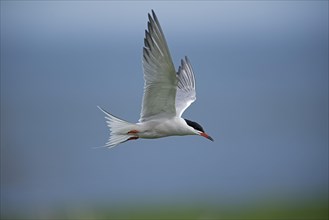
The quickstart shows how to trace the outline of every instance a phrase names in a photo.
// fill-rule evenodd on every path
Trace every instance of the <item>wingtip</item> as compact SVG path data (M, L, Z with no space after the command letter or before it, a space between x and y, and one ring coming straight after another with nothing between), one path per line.
M151 23L152 21L151 22L152 17L147 23L147 26L148 32L154 31L153 30Z
M156 15L156 14L152 8L152 15L155 22L159 27L159 21Z
M182 58L181 61L181 65L182 67L188 64L186 63L189 63L189 60L187 56L184 56L183 60Z
M153 19L150 13L148 13L148 19L150 23Z

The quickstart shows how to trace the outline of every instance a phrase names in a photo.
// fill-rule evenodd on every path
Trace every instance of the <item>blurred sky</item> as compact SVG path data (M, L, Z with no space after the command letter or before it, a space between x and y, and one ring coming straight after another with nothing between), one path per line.
M328 1L225 1L191 2L73 1L67 2L45 1L1 1L1 212L22 211L34 212L51 209L58 204L65 204L69 206L90 205L102 202L109 205L146 202L158 203L167 202L232 203L251 200L255 198L277 196L293 198L328 195ZM151 9L155 10L164 31L176 68L185 54L190 58L195 72L197 85L197 101L185 112L184 117L199 122L216 141L212 142L200 137L191 136L131 141L110 150L104 148L92 149L107 142L108 133L103 114L95 107L99 105L115 115L135 123L139 118L143 89L141 58L144 33L147 21L147 14Z

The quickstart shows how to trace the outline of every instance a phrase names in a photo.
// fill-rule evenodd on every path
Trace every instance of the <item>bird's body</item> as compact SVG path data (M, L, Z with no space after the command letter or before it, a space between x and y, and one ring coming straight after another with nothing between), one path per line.
M192 67L187 57L181 61L181 65L176 73L169 51L167 44L158 20L153 10L152 11L153 18L149 13L148 30L145 31L145 35L143 52L144 86L144 95L142 105L141 115L138 123L130 123L116 117L99 107L106 115L107 123L110 130L110 137L105 146L112 147L129 140L134 140L139 138L152 139L176 135L176 136L191 135L200 135L209 139L213 140L210 136L205 133L203 129L198 123L180 117L183 113L196 99L195 86L195 80Z
M140 138L144 138L149 139L165 137L173 135L173 134L179 136L188 135L192 135L196 134L193 129L186 124L185 120L179 117L173 117L171 118L164 118L155 119L142 123L137 123L137 128L136 130L140 131L138 135Z

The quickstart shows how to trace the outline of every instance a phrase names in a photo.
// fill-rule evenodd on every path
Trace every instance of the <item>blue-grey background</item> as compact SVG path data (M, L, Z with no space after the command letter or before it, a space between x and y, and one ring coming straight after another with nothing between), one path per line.
M59 206L75 209L89 209L98 203L110 207L120 205L176 203L235 204L260 198L292 198L297 200L328 195L328 1L283 1L156 2L38 2L17 2L1 1L1 213L18 212L41 215L45 212L51 212ZM199 122L213 138L215 142L196 136L172 137L153 140L140 140L128 142L110 150L105 148L93 149L107 142L108 133L103 114L96 108L97 104L118 116L132 122L138 122L143 91L141 55L148 12L155 10L164 31L176 68L185 54L190 58L195 72L197 85L197 101L185 112L184 117Z

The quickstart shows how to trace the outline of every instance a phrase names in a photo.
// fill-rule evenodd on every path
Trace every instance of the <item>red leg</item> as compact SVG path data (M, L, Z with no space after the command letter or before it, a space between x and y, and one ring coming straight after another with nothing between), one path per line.
M127 133L128 134L135 134L140 132L137 130L132 130Z

